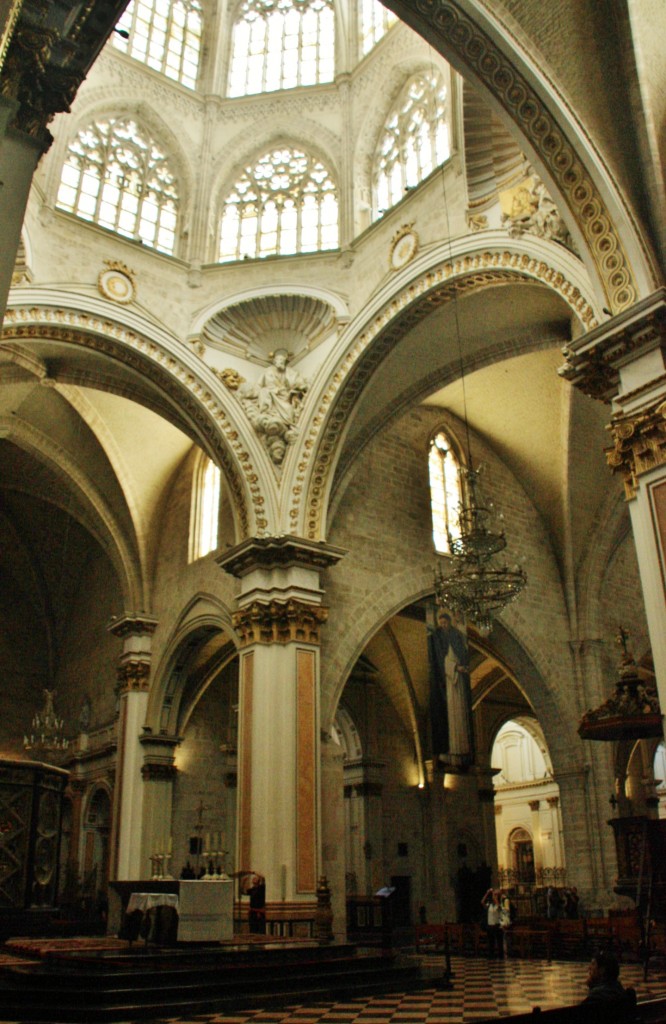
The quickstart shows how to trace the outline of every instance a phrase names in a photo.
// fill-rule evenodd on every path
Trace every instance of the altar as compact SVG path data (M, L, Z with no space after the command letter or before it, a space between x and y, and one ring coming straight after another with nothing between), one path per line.
M108 930L109 934L122 934L125 929L128 915L138 912L148 914L165 905L178 914L177 942L216 942L233 939L233 883L231 879L171 880L162 879L156 880L110 881ZM144 934L151 935L151 930L144 930Z

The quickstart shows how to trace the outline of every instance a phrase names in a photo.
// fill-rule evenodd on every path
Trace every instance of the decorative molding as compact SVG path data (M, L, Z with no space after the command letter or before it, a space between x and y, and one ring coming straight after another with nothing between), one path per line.
M432 42L439 35L444 50L453 49L464 66L473 72L502 106L536 150L564 196L585 238L603 285L608 305L614 313L629 308L637 299L637 289L627 256L601 196L567 136L535 90L487 34L462 10L458 0L411 0L409 13L404 11L408 24L422 18L429 27L428 36ZM407 4L390 4L400 14Z
M410 263L415 257L419 248L419 235L414 231L413 222L401 226L392 238L389 251L389 270L398 271Z
M12 308L6 313L1 337L2 341L56 340L101 353L128 366L152 381L178 403L183 415L195 423L200 433L214 452L216 459L223 469L237 508L241 532L246 536L250 533L249 510L239 474L243 474L254 512L256 532L261 535L268 526L264 498L254 464L237 431L216 398L185 363L154 341L116 323L76 311L32 306L30 309ZM231 457L230 448L236 458Z
M117 637L123 639L129 636L152 636L158 624L158 620L147 616L138 616L127 615L120 617L112 617L107 627L108 631Z
M607 462L613 472L622 472L624 480L625 495L628 501L635 497L638 487L638 479L641 475L666 464L666 401L662 397L649 409L633 414L619 414L613 417L607 428L611 433L614 443L613 447L605 449Z
M267 603L255 602L233 615L232 619L234 627L239 634L241 648L254 644L283 644L298 641L319 646L320 640L320 626L328 619L328 609L296 600L274 601Z
M622 367L644 353L666 346L666 288L662 287L633 307L592 330L566 347L563 352L566 362L557 372L589 396L608 402L617 396L621 384L620 373Z
M111 260L103 260L107 269L100 271L98 278L98 289L101 295L109 300L122 304L128 304L136 299L136 287L135 272L131 270L122 262Z
M250 538L216 558L217 564L225 571L237 578L242 578L256 569L287 568L297 566L317 570L323 570L336 564L346 553L344 549L325 544L291 536Z
M405 334L439 307L460 295L482 289L499 282L528 283L534 280L544 283L560 294L588 329L597 326L594 311L580 291L563 274L542 260L523 253L505 249L501 251L486 250L447 261L406 285L374 318L358 336L333 375L304 441L292 489L292 499L289 515L294 532L298 528L304 493L307 504L304 523L301 528L307 537L314 540L321 534L325 495L337 451L338 440L348 421L353 407L367 382L383 359ZM306 491L306 477L310 481Z
M540 808L540 800L536 799L528 802L529 806L531 812L538 812Z

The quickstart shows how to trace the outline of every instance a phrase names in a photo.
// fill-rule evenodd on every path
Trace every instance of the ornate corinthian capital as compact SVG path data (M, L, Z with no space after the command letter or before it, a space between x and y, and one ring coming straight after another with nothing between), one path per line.
M666 465L666 401L660 401L651 408L634 414L620 414L612 418L609 428L614 444L606 450L607 461L613 472L619 472L623 474L626 497L630 499L634 497L637 489L639 476L660 466Z
M295 600L279 601L274 600L267 603L254 602L233 615L233 625L240 634L242 647L257 643L266 644L280 643L284 644L294 641L299 641L318 645L320 641L320 626L327 620L328 610L322 607Z

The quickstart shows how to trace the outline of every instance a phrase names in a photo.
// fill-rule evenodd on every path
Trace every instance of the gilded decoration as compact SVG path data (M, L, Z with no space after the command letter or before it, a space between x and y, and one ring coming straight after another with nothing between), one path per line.
M248 501L238 474L243 474L254 512L255 533L262 534L268 526L259 479L249 454L243 447L237 431L214 396L186 365L153 341L119 324L87 314L63 309L33 307L29 309L9 309L5 316L1 339L6 342L39 339L57 340L108 355L119 362L132 368L154 382L174 400L197 426L223 469L238 512L240 529L247 536L250 532ZM188 393L184 398L182 388Z
M594 311L577 287L562 274L544 261L520 252L486 250L448 261L429 271L408 286L379 312L357 339L333 376L313 419L302 449L292 493L292 502L289 515L295 531L301 514L301 502L309 473L308 506L303 530L306 537L314 541L320 535L324 496L327 492L328 480L339 437L360 394L372 373L405 333L432 313L435 309L459 295L482 289L499 282L526 283L536 280L546 284L562 296L588 331L598 326ZM314 455L317 459L312 470L309 465ZM325 422L326 428L323 436L320 429Z
M136 659L130 659L122 663L118 668L117 675L118 683L117 692L121 694L138 691L145 691L149 689L150 665L148 661Z
M520 237L524 234L532 234L538 237L557 242L575 252L573 241L564 221L543 183L535 174L531 173L519 184L500 193L500 204L502 208L502 224L511 237Z
M468 212L467 217L468 228L473 233L485 230L488 228L489 224L487 215Z
M603 285L608 305L614 314L629 307L636 301L637 291L628 259L599 193L562 129L538 95L497 46L461 9L456 0L414 0L413 10L431 26L430 38L439 35L459 56L463 63L477 75L510 115L538 152L569 204L590 249ZM413 23L415 19L407 17L408 23Z
M259 643L263 644L284 643L299 641L316 645L320 644L320 627L327 620L328 610L322 607L295 600L273 601L267 603L255 602L235 613L232 618L233 626L240 635L241 647Z
M235 391L245 382L245 378L240 375L236 370L228 368L223 369L213 369L213 372L217 378L221 381L228 390Z
M417 234L413 229L413 223L402 225L392 238L389 253L389 269L396 271L409 264L415 257L418 251L419 245L419 239Z
M650 410L631 415L618 415L613 417L608 427L615 445L605 450L608 464L613 472L622 472L624 479L625 495L628 501L635 497L638 486L638 478L643 474L666 464L666 401L662 401Z
M101 271L98 277L98 289L101 295L109 300L122 304L130 304L136 297L136 288L135 273L124 264L120 262L106 259L104 263L107 269Z

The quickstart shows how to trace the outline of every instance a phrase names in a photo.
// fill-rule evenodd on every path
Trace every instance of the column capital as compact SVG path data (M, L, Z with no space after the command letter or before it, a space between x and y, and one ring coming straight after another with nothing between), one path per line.
M140 691L146 691L149 689L150 667L150 662L139 658L128 658L122 661L117 670L118 690L118 694L123 694Z
M320 644L320 627L327 619L329 610L318 605L295 600L280 601L274 600L267 603L256 601L233 614L232 618L233 626L239 634L241 648L256 644L286 644L295 640L315 645Z
M537 800L527 801L531 812L535 812L539 811L540 807L540 800L536 799Z
M661 395L649 408L633 413L619 413L613 416L608 428L615 444L605 450L608 464L613 472L621 472L624 480L625 494L628 500L635 497L638 487L638 478L643 474L662 466L666 466L666 400Z
M46 3L42 0L23 0L17 9L0 74L0 95L19 101L12 127L33 139L46 151L53 140L47 126L55 114L69 110L80 85L126 5L125 0L107 0L103 3Z
M559 805L559 796L553 796L547 798L547 804L552 808L557 808Z

